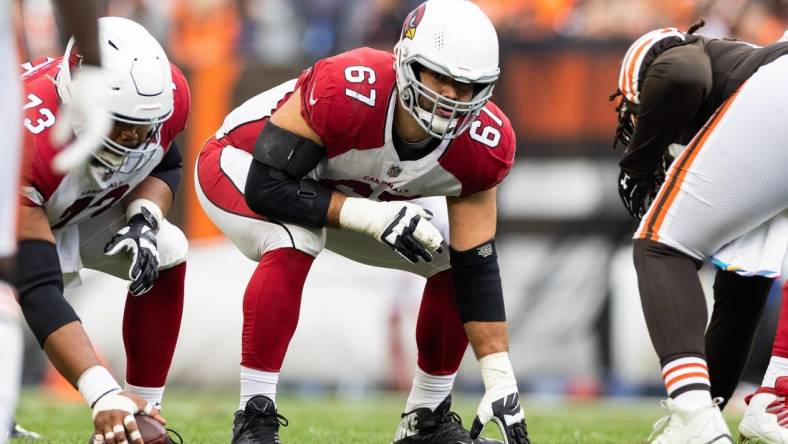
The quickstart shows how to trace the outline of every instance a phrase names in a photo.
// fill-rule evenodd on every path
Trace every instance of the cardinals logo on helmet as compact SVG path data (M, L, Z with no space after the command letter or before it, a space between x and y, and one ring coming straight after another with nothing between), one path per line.
M407 17L403 25L402 34L402 38L413 39L416 33L416 29L424 15L426 5L427 4L423 3L411 12Z

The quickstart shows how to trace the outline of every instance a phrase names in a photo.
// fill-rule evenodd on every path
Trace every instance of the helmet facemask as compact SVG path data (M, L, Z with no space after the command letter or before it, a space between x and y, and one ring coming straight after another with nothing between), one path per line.
M397 87L401 105L410 113L423 130L433 137L440 139L455 139L471 126L490 97L500 73L497 34L491 21L477 5L470 1L427 0L411 12L404 21L400 38L394 49ZM457 83L471 86L472 96L468 98L468 88L462 87L462 100L455 100L440 94L441 88L430 88L420 77L420 66Z
M416 57L402 60L402 54L397 50L397 61L396 65L399 88L399 95L402 106L411 113L417 122L430 136L440 139L452 139L457 137L465 131L476 119L483 107L492 95L495 83L494 79L485 83L469 81L452 76L443 69L432 64L425 60ZM469 83L473 85L473 94L470 100L466 101L450 99L442 95L428 86L421 80L420 70L422 66L438 74L453 78L457 81L463 83ZM441 116L438 110L443 110L449 116Z
M619 102L615 109L617 115L617 126L616 131L612 145L613 150L619 148L626 150L634 133L635 125L637 117L637 105L630 101L622 94L620 90L617 91L609 97L610 101L614 101L616 98L621 97Z
M99 44L102 56L103 67L109 76L109 111L114 121L112 132L103 138L101 148L94 153L89 166L105 178L115 173L129 174L145 167L154 156L161 142L161 128L174 112L174 87L170 64L166 54L157 41L140 25L130 20L118 17L101 17L99 21ZM58 94L62 103L67 104L72 100L71 91L73 71L79 68L82 62L72 37L68 43L56 81ZM78 138L84 129L80 121L73 124L74 133ZM136 132L136 137L119 137L121 131L130 131Z
M115 123L110 134L104 137L102 142L103 146L94 153L94 160L96 165L106 169L113 173L129 174L143 167L155 153L160 141L160 134L163 122L154 123L134 122L115 114L113 116ZM120 131L130 131L138 132L142 135L138 137L139 143L132 147L115 141ZM126 127L119 131L118 127Z

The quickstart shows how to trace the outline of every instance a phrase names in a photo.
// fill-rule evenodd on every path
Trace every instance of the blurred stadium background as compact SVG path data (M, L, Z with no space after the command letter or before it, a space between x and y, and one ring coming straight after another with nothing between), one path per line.
M788 0L478 0L499 28L502 73L494 99L510 117L518 134L517 165L501 187L498 241L510 329L512 358L523 392L589 397L600 395L661 395L658 367L642 318L628 239L636 226L623 209L616 194L617 154L609 148L616 115L607 97L615 88L620 59L631 40L648 30L667 25L685 29L700 16L708 23L699 33L714 36L734 36L757 44L778 40L788 22ZM179 144L184 153L186 177L170 217L191 239L184 321L168 386L237 390L240 355L241 297L253 266L213 227L196 202L191 168L204 140L216 130L229 111L248 98L294 76L317 59L363 45L391 49L397 38L403 18L419 0L106 0L106 14L129 17L143 24L158 38L189 79L193 99L189 125ZM362 266L327 252L319 258L306 285L299 326L284 364L281 383L300 392L337 392L362 395L376 389L408 389L415 364L414 326L423 280L400 273ZM98 348L119 379L125 367L120 329L125 284L96 273L83 273L84 286L68 292ZM29 59L59 55L64 43L48 0L20 0L19 6ZM769 353L779 301L776 290L766 314L745 379L758 383ZM33 339L29 341L24 382L59 387ZM469 352L460 372L458 388L477 391L482 386L477 364Z

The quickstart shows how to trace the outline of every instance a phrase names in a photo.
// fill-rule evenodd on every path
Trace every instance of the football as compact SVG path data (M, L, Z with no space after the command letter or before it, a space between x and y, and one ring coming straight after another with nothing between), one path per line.
M135 419L143 440L145 444L168 444L173 443L164 427L152 417L139 413L135 415Z
M174 441L171 440L167 431L161 424L151 417L141 413L139 413L134 415L137 425L142 437L143 442L146 444L174 444ZM88 443L91 444L94 442L92 436Z

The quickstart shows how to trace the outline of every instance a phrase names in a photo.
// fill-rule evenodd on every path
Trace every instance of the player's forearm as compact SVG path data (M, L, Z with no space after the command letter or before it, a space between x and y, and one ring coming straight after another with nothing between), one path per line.
M73 321L57 329L48 336L43 345L43 349L55 368L76 388L78 379L87 369L100 364L88 337L79 321Z
M55 0L58 10L62 16L70 34L74 36L79 52L83 59L83 63L98 66L101 64L100 53L98 43L98 30L97 21L99 14L99 8L97 0L83 0L79 1L71 0Z
M470 344L474 352L477 359L495 353L508 351L508 342L507 325L505 321L497 322L488 322L470 321L463 325Z
M51 229L49 221L43 208L35 206L34 207L19 205L19 216L18 237L20 241L25 240L43 240L54 244L55 240L54 235Z
M124 200L126 206L131 203L140 199L144 199L153 203L161 210L162 216L166 216L170 209L174 198L171 188L163 181L156 177L150 176L145 179L133 190L129 194Z
M78 390L89 406L93 408L99 400L112 393L117 393L121 391L121 387L107 369L100 364L89 339L80 322L75 321L61 327L49 335L44 344L43 348L51 363L70 384Z
M347 198L344 194L335 191L332 192L328 210L327 213L327 226L336 228L340 227L340 222L339 224L341 210L344 203Z

